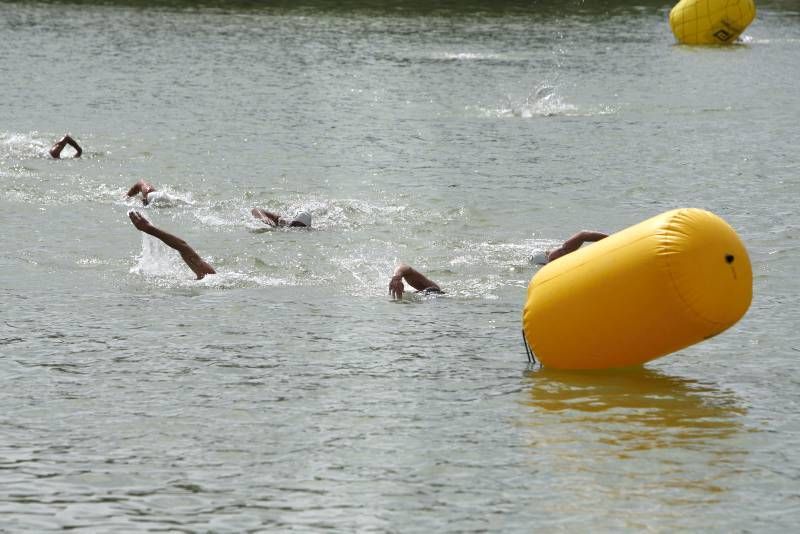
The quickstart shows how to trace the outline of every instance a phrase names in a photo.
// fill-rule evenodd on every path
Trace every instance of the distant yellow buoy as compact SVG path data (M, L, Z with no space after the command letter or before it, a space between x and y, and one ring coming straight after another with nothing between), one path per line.
M694 45L723 44L733 43L754 19L756 10L753 0L681 0L670 10L669 19L671 28L679 43Z
M526 341L544 367L560 369L601 369L638 365L719 334L737 322L748 309L752 298L752 271L747 251L734 230L718 216L702 209L686 208L666 212L546 264L531 280L523 313L523 328Z

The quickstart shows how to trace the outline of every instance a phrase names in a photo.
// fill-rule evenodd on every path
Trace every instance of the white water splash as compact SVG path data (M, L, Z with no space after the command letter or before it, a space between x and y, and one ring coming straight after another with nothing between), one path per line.
M136 265L130 269L130 273L144 276L150 283L163 288L198 288L227 289L247 287L261 287L298 285L298 282L285 278L231 271L222 271L218 270L216 274L205 276L202 280L197 280L194 274L183 261L178 253L165 245L158 239L143 233L142 238L142 250ZM214 258L207 258L210 263L214 263Z
M39 137L38 132L25 133L9 132L0 133L0 161L9 157L17 159L27 159L45 157L49 156L48 152L50 145ZM68 155L67 151L63 154Z
M549 116L572 113L577 111L577 107L571 104L566 103L563 99L557 92L555 87L548 85L541 85L532 91L521 101L515 101L509 97L507 105L499 110L501 116L511 116L525 118L530 118L538 116Z
M160 277L185 277L187 272L191 275L191 272L176 252L165 245L160 240L142 232L142 250L137 265L132 268L130 272L147 276Z
M471 61L490 60L502 59L500 55L491 53L476 53L462 52L460 53L443 53L440 57L447 60Z
M160 190L152 192L148 196L148 206L153 207L165 208L167 207L190 206L194 204L191 193L177 193L168 189Z

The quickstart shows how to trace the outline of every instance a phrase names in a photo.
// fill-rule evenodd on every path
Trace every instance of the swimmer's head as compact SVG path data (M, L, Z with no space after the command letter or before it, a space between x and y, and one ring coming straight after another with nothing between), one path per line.
M294 216L288 226L297 227L311 227L311 215L306 211L301 211L294 215Z
M541 252L538 252L531 257L530 262L536 265L544 265L548 263L548 253L545 251Z

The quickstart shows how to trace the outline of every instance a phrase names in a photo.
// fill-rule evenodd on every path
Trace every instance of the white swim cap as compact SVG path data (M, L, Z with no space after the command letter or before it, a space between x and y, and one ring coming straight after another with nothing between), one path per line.
M530 258L530 263L538 265L544 265L548 263L548 256L547 252L538 252Z
M294 215L294 216L290 223L299 223L306 227L310 227L312 218L310 214L306 211L301 211Z

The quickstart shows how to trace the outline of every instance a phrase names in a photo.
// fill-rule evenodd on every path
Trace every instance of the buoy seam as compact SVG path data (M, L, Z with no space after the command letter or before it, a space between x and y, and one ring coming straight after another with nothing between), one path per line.
M706 317L696 310L688 301L680 290L676 278L674 277L672 265L670 258L671 254L656 254L659 256L664 256L663 260L667 265L667 272L674 291L677 296L692 313L701 320L714 326L721 326L727 324L723 321L715 321ZM662 228L662 232L671 226L674 222L675 218L682 214L688 210L680 210L672 216L667 227ZM665 248L662 241L658 245Z

